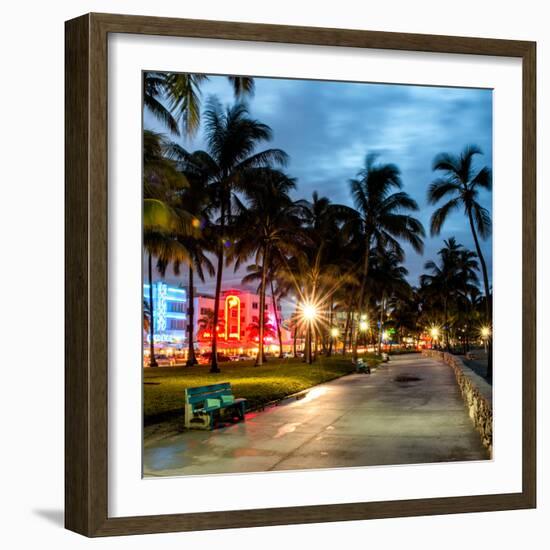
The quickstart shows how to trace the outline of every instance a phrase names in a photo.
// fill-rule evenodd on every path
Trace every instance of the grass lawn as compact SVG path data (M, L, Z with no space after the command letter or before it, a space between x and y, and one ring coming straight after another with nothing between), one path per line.
M263 367L254 367L253 362L226 362L220 363L221 374L212 374L208 372L209 366L144 368L144 417L146 425L161 421L183 411L184 388L200 386L230 381L235 396L247 398L249 408L255 408L329 380L337 378L354 371L350 357L335 356L329 357L320 356L312 365L307 365L299 359L286 359L282 360L271 358ZM379 362L378 358L371 354L366 354L370 364Z

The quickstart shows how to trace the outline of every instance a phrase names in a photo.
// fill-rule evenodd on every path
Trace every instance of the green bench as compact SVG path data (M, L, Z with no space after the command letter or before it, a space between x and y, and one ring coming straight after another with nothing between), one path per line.
M371 369L369 365L361 358L359 358L356 363L355 365L356 371L356 373L371 374Z
M227 411L237 416L240 421L245 419L246 398L235 398L232 392L230 383L219 384L189 388L185 389L185 428L192 428L213 429L216 420L220 418L222 411Z

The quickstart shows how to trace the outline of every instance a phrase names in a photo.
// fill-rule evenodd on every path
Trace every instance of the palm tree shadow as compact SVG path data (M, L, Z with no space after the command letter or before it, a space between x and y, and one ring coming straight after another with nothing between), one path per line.
M64 511L61 509L33 509L33 514L44 519L53 524L59 527L64 527Z

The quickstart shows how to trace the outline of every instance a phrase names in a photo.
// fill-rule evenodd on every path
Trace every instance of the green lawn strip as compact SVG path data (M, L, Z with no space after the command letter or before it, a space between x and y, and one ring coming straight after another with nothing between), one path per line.
M346 375L354 370L350 357L335 356L329 357L321 357L310 366L297 359L270 359L263 367L254 367L252 362L228 362L219 364L222 372L218 374L209 374L207 365L191 367L166 367L151 369L144 369L144 413L145 425L161 421L183 411L184 388L226 382L230 382L235 396L247 398L248 409L253 409L324 382ZM369 353L366 357L370 364L377 364L380 359Z

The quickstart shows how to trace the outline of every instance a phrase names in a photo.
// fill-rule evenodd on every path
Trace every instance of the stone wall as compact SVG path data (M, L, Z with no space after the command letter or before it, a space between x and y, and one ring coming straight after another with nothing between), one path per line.
M476 429L480 434L483 445L487 448L492 458L492 434L493 428L492 405L492 386L485 380L464 364L460 358L451 354L445 352L433 350L424 350L423 355L436 358L448 364L453 370L460 390L471 419Z

